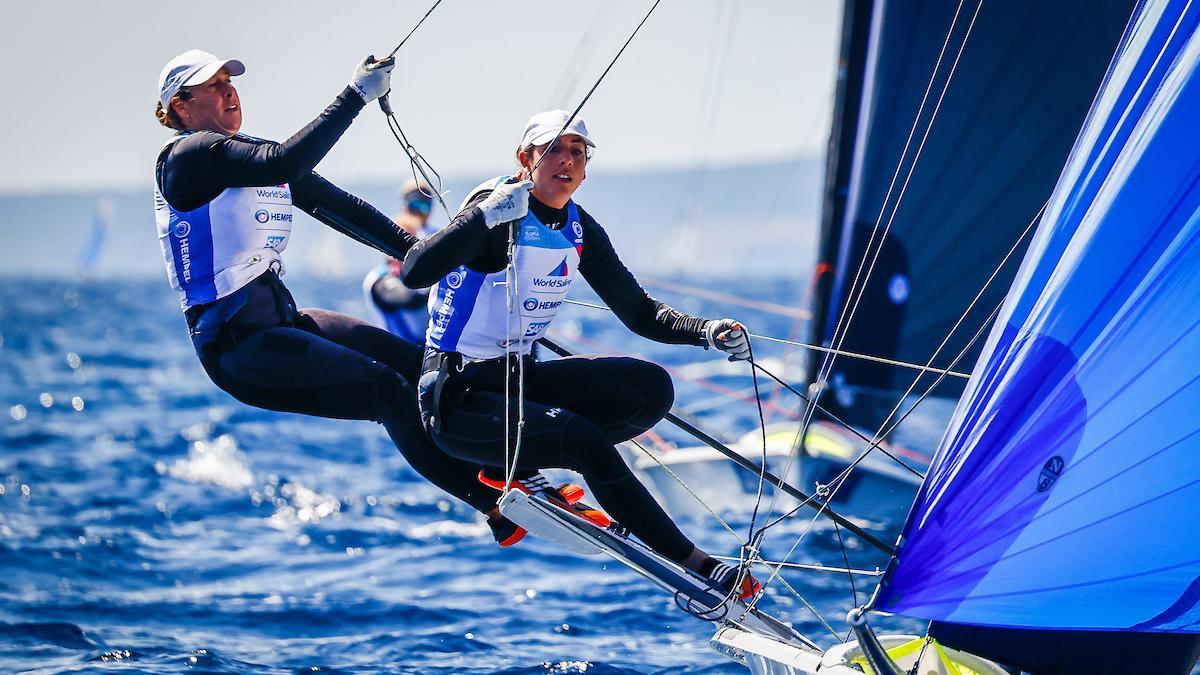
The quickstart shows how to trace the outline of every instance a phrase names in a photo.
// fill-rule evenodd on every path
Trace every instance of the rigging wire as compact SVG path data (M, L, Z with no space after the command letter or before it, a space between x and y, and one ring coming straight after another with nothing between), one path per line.
M849 296L854 298L849 311L839 316L831 346L840 350L849 332L850 325L863 297L872 272L921 155L929 135L937 119L942 103L952 81L984 1L979 0L939 95L893 207L874 254L870 256L870 251L901 169L922 115L961 13L964 0L959 1L912 125L888 188L849 292ZM837 355L827 354L814 381L821 387L832 371ZM815 410L811 403L806 409L803 424L797 435L795 445L799 446L805 438ZM867 273L863 277L864 266ZM868 255L872 260L867 263Z
M442 0L436 0L426 13L393 50L384 58L392 58L398 51L425 21L440 4L441 4Z
M667 412L664 417L666 421L717 451L744 469L757 473L761 471L766 480L774 486L806 504L811 504L814 498L799 490L763 467L757 466L752 462L726 446L709 434L671 412ZM894 552L894 548L855 523L825 506L820 509L825 516L837 522L865 542L877 549L890 555ZM571 352L549 339L544 337L538 339L538 343L559 356L565 357L572 356Z
M787 568L814 571L827 572L837 574L851 574L863 576L882 576L883 571L878 568L871 570L858 569L843 567L833 567L824 565L775 561L760 558L759 562L769 565L780 565ZM736 557L715 555L711 557L721 560L733 561L739 559Z
M578 115L584 106L633 40L662 0L656 0L614 57L568 118L566 122L549 144L553 146ZM530 169L528 174L531 176L548 154L544 153Z
M750 578L750 571L756 559L760 558L762 531L756 529L766 481L767 443L766 427L757 375L753 368L754 361L752 347L747 339L748 356L754 388L761 433L761 458L755 502L748 527L746 541L740 546L738 562L733 582L720 603L713 607L706 607L689 597L686 603L680 601L681 593L675 593L675 602L680 609L696 617L712 621L723 620L728 615L732 600L738 596L746 579Z
M1049 203L1049 197L1042 205L986 280L927 361L927 366L933 363L949 343L1009 261L1014 256L1043 214ZM894 424L889 425L903 406L905 401L916 389L924 373L918 375L899 397L896 403L880 425L872 440L872 448L875 440L886 439L898 426L900 422L911 414L918 403L925 400L943 380L944 376L939 377L916 402ZM988 327L1000 309L999 305L981 325L981 329ZM844 470L831 483L835 482L839 485L849 476ZM965 355L965 349L954 359L954 363L960 361ZM979 337L978 331L968 344L973 344ZM954 371L946 370L947 375Z
M409 159L411 172L420 192L427 197L437 200L449 218L453 218L444 200L444 190L441 176L408 139L396 118L389 99L390 90L378 99L379 106L387 120L388 128ZM384 59L392 58L441 3L444 0L436 0L410 31ZM431 193L425 190L428 185Z
M510 324L506 324L507 343L505 347L505 407L506 429L505 446L506 478L504 492L506 496L516 474L523 434L525 405L525 359L521 353L522 335L513 340ZM528 178L532 179L536 170L549 154L550 150L571 124L645 24L662 0L654 0L651 7L548 145L546 150L528 170ZM516 230L521 226L519 221L506 223L508 230L508 257L506 272L507 317L510 322L515 309L517 316L518 333L522 331L523 318L521 317L517 284ZM511 368L509 362L515 344L517 357L517 415L516 436L510 464L509 459L509 439L508 432L509 404L508 398L511 387Z
M955 359L954 364L962 359L978 340L984 335L998 315L1004 303L1003 299L995 307L968 343ZM918 406L926 400L943 380L945 376L939 376L914 403L912 407L905 411L886 431L884 435L890 434L915 411ZM836 494L849 476L848 472L843 471L833 480L837 482L831 494ZM846 469L851 471L861 457L852 465Z
M872 256L871 262L866 265L866 273L857 289L857 293L842 329L841 337L836 341L839 348L848 334L850 324L864 295L877 261L900 207L934 124L975 24L976 19L984 1L980 0L972 17L933 110L929 124L925 128L903 183L891 208L891 212L880 236L879 243ZM883 202L886 210L887 196ZM884 215L881 208L880 218ZM878 220L875 227L878 229Z
M748 529L748 534L744 550L749 559L740 561L738 574L730 592L731 596L739 593L743 581L748 574L754 557L758 557L761 535L757 534L755 529L763 496L767 458L767 441L766 426L757 373L754 367L755 363L751 341L747 338L746 343L751 375L754 388L754 399L756 404L761 436L761 455L756 498Z
M939 71L963 6L964 0L959 1L920 103L885 196L880 206L880 211L874 223L873 228L849 291L848 296L852 298L859 289L859 282L874 240L907 155ZM857 307L856 302L849 312L840 315L834 331L833 347L840 348ZM832 370L834 357L830 356L824 360L815 382L824 382ZM942 94L948 89L954 73L952 68L943 88ZM929 120L927 129L931 129L937 117L936 110ZM911 165L915 168L916 158ZM880 249L883 245L881 236ZM966 43L965 38L963 42L964 48Z
M882 440L869 438L854 426L846 422L815 402L813 397L801 392L778 376L757 364L756 367L786 390L794 394L807 403L815 405L818 410L840 425L845 430L850 432L861 440L869 444L867 451L878 449L904 469L923 480L924 474L897 457L881 446Z
M694 143L695 151L689 179L685 181L679 222L676 229L677 245L669 263L673 266L686 259L695 243L695 231L693 219L708 176L712 141L719 117L722 98L718 96L723 89L736 31L736 22L739 16L731 1L715 5L711 32L707 44L719 46L711 52L704 85Z
M389 105L384 111L388 124L389 129L408 157L413 178L418 187L418 191L425 196L438 201L448 218L453 219L454 214L450 212L444 198L445 193L441 176L407 138ZM429 185L429 193L425 190Z
M927 626L922 644L918 652L911 668L907 671L905 675L917 675L924 655L932 641L932 637L930 634L932 627L932 621Z
M840 528L835 523L834 529L846 569L849 570L850 566L849 559L844 540L843 540ZM857 590L853 573L847 572L846 576L849 582L851 594L852 607L858 607L859 605L857 598ZM849 632L846 638L843 642L849 641Z
M962 379L969 379L969 373L933 368L928 364L924 365L843 350L837 350L812 344L771 336L747 332L750 337L815 351L835 354L849 358L875 362L893 366L936 374L943 374ZM569 299L565 299L563 303L594 309L611 312L610 308L604 305Z
M811 344L769 336L751 333L750 337L825 353L894 366L907 369L921 371L925 373L943 374L949 376L962 379L969 379L969 373L936 368L932 368L929 364L923 365L843 350L833 349Z
M758 310L767 313L799 319L811 319L811 314L809 310L776 303L746 298L722 292L669 280L656 278L640 279L644 285L650 288L677 292L692 296L726 303L745 308Z
M677 474L634 438L631 443L652 460L692 497L740 544L741 538L732 527L718 514ZM856 574L870 576L882 576L882 571L877 568L873 570L857 570L846 568L836 568L823 565L767 561L759 555L757 561L768 565L775 564L786 567L808 571L829 572L840 574ZM790 594L809 610L835 639L841 638L819 611L794 587L784 579L780 578L779 581ZM725 556L711 556L720 560L741 562L741 555L737 557ZM681 605L677 594L674 601L684 612L688 611L685 605Z
M834 486L830 494L829 501L834 496L848 478L850 474L865 458L867 454L873 450L905 420L915 411L920 404L930 396L945 376L941 376L929 387L907 411L889 427L885 433L870 441L871 445L842 471L827 484ZM989 327L1003 305L1003 299L992 311L973 336L955 358L952 363L956 363L964 357ZM799 508L794 508L766 527L772 527L797 512Z
M582 37L568 61L569 66L563 72L547 104L546 109L560 107L560 102L571 99L581 78L585 63L591 60L597 36L602 32L612 14L603 10L610 9L608 3L598 2L590 18L584 25L584 32Z
M940 370L940 376L901 417L888 427L889 423L915 388L921 377L919 375L902 395L872 439L868 440L868 447L864 452L834 478L828 485L835 485L830 501L855 467L865 459L866 455L877 448L882 449L881 443L933 392L946 376L956 374L951 369ZM980 299L1019 248L1041 217L1048 205L1048 199L1029 222L1010 249L996 267L931 356L925 367L917 367L925 370L934 361L973 310ZM989 326L1001 307L1001 302L982 324L979 330L954 360L952 364L957 364L981 335L981 331ZM771 377L787 389L805 400L809 399L779 378L763 369ZM772 526L799 509L794 509L767 527ZM865 436L859 435L865 440Z
M712 608L702 607L676 593L673 600L681 610L702 619L713 621L728 620L728 609L722 609L730 603L722 603L722 607ZM678 475L640 444L634 441L634 445L662 468L717 520L736 539L741 540L731 526L718 516ZM819 611L790 584L785 579L779 578L779 582L792 595L807 608L835 639L842 639ZM760 552L760 544L765 530L760 529L751 545L742 547L736 560L750 567L756 562L765 563ZM542 338L541 343L551 351L563 357L570 356L569 352L551 341ZM719 444L692 426L680 427L716 448ZM757 469L761 481L766 477L775 478L765 471L765 460ZM837 519L839 517L824 504L820 511L828 517ZM680 426L682 421L668 413L667 419ZM804 567L796 563L778 562L779 567L786 566ZM817 570L831 570L838 569L820 566L808 566ZM879 547L878 541L866 535L867 541ZM861 530L847 523L860 536L864 536ZM772 483L781 489L791 487L781 483ZM733 453L726 448L727 457L734 458ZM878 570L864 574L882 574ZM800 496L804 493L794 492Z
M833 486L827 501L831 501L857 466L888 437L931 395L951 371L947 370L934 381L903 414L888 426L892 419L915 389L923 374L917 377L904 393L899 398L896 404L868 443L868 447L825 486ZM1049 205L1048 198L1027 225L1009 250L996 267L929 359L928 363L932 363L965 321L989 287L1015 254ZM994 320L1003 305L1003 298L982 323L970 340L952 361L951 368L962 360ZM799 508L794 508L767 526L771 527L797 512Z
M699 606L694 602L689 599L685 601L680 594L675 594L674 599L675 603L681 610L698 618L711 621L720 621L728 619L728 611L720 608L710 608ZM743 546L741 553L737 559L740 565L752 566L754 562L764 562L759 552L762 539L767 529L772 526L783 520L782 518L778 521L770 523L759 530L756 534L751 546ZM778 572L782 569L784 562L775 567L771 579L777 579L793 595L803 604L809 609L818 620L830 633L836 639L843 639L830 625L817 609L813 606L783 578L778 576ZM789 486L765 471L765 453L764 460L758 467L746 467L737 461L741 457L734 455L726 449L725 455L745 468L756 469L760 477L760 488L763 480L768 476L776 480L771 483L781 490L788 491ZM709 444L716 449L720 450L711 437L707 437L690 425L685 427L680 424L681 421L674 417L672 414L668 413L666 418L701 440ZM805 400L809 399L758 364L752 361L751 364L757 369L761 370L779 383L795 393ZM820 408L826 415L842 424L850 431L860 437L864 442L868 440L861 432L844 422L831 413ZM550 350L561 356L568 356L569 352L549 340L543 339L541 342ZM713 514L711 509L673 472L667 469L669 474L678 482L702 504L706 510ZM828 508L828 501L819 507L812 507L817 509L818 513L814 517L814 521L822 514L835 519L835 522L843 522L833 517L836 515L832 510ZM809 497L798 491L788 492L794 496L798 496L803 499L802 503L797 508L802 508L806 505L812 505L814 497ZM890 456L899 464L920 475L920 473L905 464L904 462L893 456L885 450L881 450ZM586 303L577 303L594 308L608 311L608 307ZM860 537L864 537L865 532L856 526L853 526L855 531ZM665 469L668 468L660 461L652 456L653 460ZM869 541L875 538L866 535ZM740 575L737 583L740 584ZM735 585L735 589L740 586ZM876 539L873 543L878 542ZM874 544L879 547L878 543ZM744 612L741 616L745 616ZM644 448L641 449L646 452ZM799 540L796 545L798 546Z
M942 103L951 83L984 1L979 0L921 138L904 181L897 196L887 223L880 235L878 244L873 256L870 251L901 169L931 92L947 48L954 33L964 0L960 0L940 51L887 192L882 204L848 295L853 298L849 311L841 314L835 327L831 348L840 350L849 332L850 325L864 295L872 273L921 155L941 108ZM794 445L799 447L806 436L816 409L815 397L810 399ZM832 371L837 354L826 354L815 381L821 387ZM789 458L784 470L789 470L796 457L797 452ZM771 503L772 514L779 495L777 491ZM793 547L792 552L804 538L803 534ZM779 571L777 567L770 578L777 578ZM856 460L864 459L869 449ZM823 508L828 506L830 500L826 499ZM946 375L939 375L938 381L944 379ZM879 447L879 443L872 443L872 447ZM867 273L863 277L864 266Z
M715 621L728 619L728 611L723 609L702 607L691 601L687 601L681 596L677 594L674 601L681 610L704 620ZM643 447L635 443L645 453L661 467L688 492L736 538L736 533L721 519L712 510L683 480L656 457L652 455ZM752 545L743 547L741 554L736 558L728 558L732 560L737 560L741 563L752 565L756 562L770 565L776 563L769 563L763 559L760 553L760 546L765 530L760 529L756 535ZM795 588L781 577L777 580L810 611L835 639L842 639L815 607L810 604ZM553 343L543 340L543 344L548 348L561 356L567 356L567 352ZM821 507L821 512L831 517L833 513L826 504ZM800 567L805 567L795 563L779 562L779 566ZM809 566L815 569L824 569L829 570L836 569L820 566ZM871 574L877 575L883 574L877 570ZM764 461L759 467L765 467Z
M630 439L631 443L652 460L672 478L726 530L738 541L739 546L742 540L733 527L718 514L679 476L666 464L635 439Z
M505 477L501 500L507 496L511 488L515 477L524 421L524 359L521 350L522 342L520 338L513 339L513 316L516 300L519 295L517 287L517 271L516 230L521 226L519 222L506 223L508 230L507 253L508 263L505 269L505 300L506 304L505 325L504 383ZM511 426L512 411L511 402L512 387L511 381L514 353L517 359L518 383L516 437L514 441ZM519 331L523 322L522 317L518 314L516 323ZM513 349L514 341L516 346L515 353Z
M827 484L833 486L825 503L831 502L855 468L888 437L932 394L947 375L943 373L925 390L914 404L888 427L889 422L915 388L920 376L910 385L869 443L866 450ZM1013 256L1043 214L1049 203L1048 198L1027 225L1009 250L993 271L930 358L928 363L932 363L973 310L988 288ZM982 323L973 336L953 360L950 367L954 367L965 356L993 322L1003 305L1003 298ZM797 506L763 528L768 529L782 522L799 511ZM787 388L798 394L795 390L788 386Z
M995 317L1003 306L1003 299L976 332L972 338L956 357L952 363L952 366L967 354L980 337L986 332ZM787 561L795 552L806 537L812 530L820 514L819 510L809 521L802 533L783 558L783 562ZM897 423L901 422L929 395L945 376L939 376L939 380L931 386L905 415ZM764 530L779 524L799 510L798 506L787 514L782 515L775 521L764 526ZM779 577L782 567L775 567L770 577L761 584L765 590L773 580ZM756 606L758 598L751 602L751 607ZM822 505L822 509L827 508L829 502L827 501ZM835 487L834 494L844 483L844 482Z
M782 387L799 397L803 401L811 405L815 405L817 410L834 422L843 430L855 436L865 443L872 444L872 440L858 429L815 401L813 397L800 391L755 361L754 367L765 374ZM703 434L695 426L681 420L676 425L686 432L703 441L724 454L726 449L719 448L703 438ZM924 478L924 474L894 455L884 448L877 448L903 469L920 478ZM541 342L561 356L567 355L567 352L557 345L543 338ZM607 311L612 311L604 306L567 300L566 302ZM798 499L812 499L797 490L790 494ZM669 413L667 419L675 423L672 419L674 415ZM741 458L739 454L738 458L730 457L736 463ZM776 486L787 491L791 487ZM750 469L757 472L757 466ZM772 474L768 474L768 479L772 479ZM679 426L685 422L687 426Z

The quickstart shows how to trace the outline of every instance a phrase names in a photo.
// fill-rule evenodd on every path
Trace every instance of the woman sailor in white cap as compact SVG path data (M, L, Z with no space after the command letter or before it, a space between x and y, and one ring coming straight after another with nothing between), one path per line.
M649 296L618 258L603 227L571 199L583 180L593 144L583 121L560 110L536 114L528 122L516 156L522 168L519 183L506 176L487 181L470 193L459 213L446 228L414 245L405 260L401 277L408 287L432 286L425 361L419 387L422 416L434 441L451 455L489 467L479 480L500 488L507 455L516 444L516 419L505 420L505 408L514 419L516 406L506 403L505 382L514 396L518 359L524 359L524 418L516 476L527 491L538 489L536 469L555 466L581 472L604 509L658 553L720 582L744 599L756 591L757 583L705 554L684 536L627 467L613 444L642 434L663 417L673 403L673 382L660 366L633 358L579 357L537 363L529 355L533 341L545 333L577 275L582 275L624 324L638 334L658 342L714 347L731 353L731 360L748 358L749 348L742 328L733 320L709 320L688 316ZM515 228L515 274L506 282L510 228ZM513 280L517 294L510 313L506 294Z
M496 495L475 480L479 465L454 459L432 445L422 429L411 380L419 373L421 348L354 318L321 309L299 309L279 278L284 270L281 257L290 236L293 204L335 229L395 257L402 257L415 240L373 207L327 182L312 170L345 131L362 108L388 91L393 61L363 60L346 89L313 121L282 144L238 134L242 117L241 102L230 78L244 72L244 64L193 49L172 59L161 72L156 115L161 123L177 131L157 157L155 195L158 232L170 282L179 293L194 345L206 373L218 386L242 402L262 408L335 418L372 420L382 423L413 468L432 482L484 513L495 510Z

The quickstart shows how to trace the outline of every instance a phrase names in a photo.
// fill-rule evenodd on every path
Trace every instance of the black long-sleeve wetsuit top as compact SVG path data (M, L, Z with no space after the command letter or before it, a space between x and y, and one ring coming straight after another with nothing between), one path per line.
M314 172L313 168L329 151L365 105L362 98L348 86L319 116L283 143L239 135L229 136L213 131L194 132L174 143L159 156L156 177L164 198L176 209L190 211L212 200L227 188L290 184L293 204L322 222L355 239L400 259L417 239L396 226L392 220L362 200L336 187Z
M650 296L620 260L606 232L593 217L576 204L583 230L583 244L578 271L627 328L640 336L663 343L708 346L704 334L705 319L687 315ZM487 191L474 197L446 228L416 243L405 258L401 278L406 285L415 288L431 286L460 265L481 273L499 272L507 266L507 227L487 228L482 212L477 206L491 191ZM555 209L530 196L529 208L540 221L553 229L561 228L567 222L567 208Z

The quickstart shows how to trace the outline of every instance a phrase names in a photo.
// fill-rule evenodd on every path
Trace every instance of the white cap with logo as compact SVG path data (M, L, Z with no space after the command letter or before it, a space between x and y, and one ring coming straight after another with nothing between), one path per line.
M576 117L567 124L570 114L564 110L552 110L536 114L531 117L526 124L520 148L524 148L546 144L554 140L561 130L563 135L575 135L580 137L588 147L596 147L594 142L589 138L586 125L581 118Z
M182 87L201 84L212 77L224 67L231 77L245 73L245 66L241 61L234 59L221 59L210 53L195 48L182 53L170 60L162 70L159 77L159 100L165 109L170 100Z

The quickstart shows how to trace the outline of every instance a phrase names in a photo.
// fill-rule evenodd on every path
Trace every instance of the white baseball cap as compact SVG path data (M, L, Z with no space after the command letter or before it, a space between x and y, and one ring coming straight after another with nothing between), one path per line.
M571 120L569 125L570 114L564 110L552 110L533 115L526 123L522 140L519 147L523 148L551 143L561 130L563 136L570 134L578 136L590 147L596 147L595 143L589 138L586 125L582 119L577 117Z
M161 71L158 82L160 92L159 100L165 109L170 100L182 87L201 84L211 78L224 67L232 77L245 73L245 66L241 61L234 59L221 59L210 53L195 48L184 52L171 59Z

